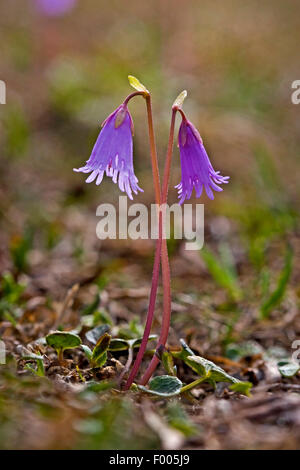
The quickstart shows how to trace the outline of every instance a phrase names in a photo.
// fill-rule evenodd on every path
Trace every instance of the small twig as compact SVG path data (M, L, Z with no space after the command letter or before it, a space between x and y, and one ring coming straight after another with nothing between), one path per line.
M70 308L79 289L79 283L76 283L68 290L65 299L57 316L54 326L54 328L57 328L60 323L62 323L63 320L68 309Z
M129 371L133 358L133 347L129 347L128 354L128 358L126 363L118 379L118 385L120 385L123 378L125 374Z

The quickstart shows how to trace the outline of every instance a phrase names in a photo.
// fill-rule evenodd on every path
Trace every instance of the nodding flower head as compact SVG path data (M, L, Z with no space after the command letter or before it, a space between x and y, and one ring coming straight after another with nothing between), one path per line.
M176 187L178 191L179 204L182 204L186 199L190 199L194 187L196 193L196 197L200 197L204 186L207 195L210 199L214 199L213 190L218 191L223 191L217 184L228 183L229 176L222 177L219 172L214 170L205 149L200 135L196 128L184 116L179 131L178 139L180 154L182 176L181 181Z
M91 173L86 180L87 184L96 180L96 186L101 184L105 171L107 176L111 177L113 182L118 184L121 191L125 191L130 199L133 199L132 192L136 194L140 191L144 191L138 185L138 180L134 173L133 162L133 142L132 138L133 128L133 124L132 119L126 104L122 103L103 123L103 127L98 137L93 149L90 157L85 166L73 170L77 172Z

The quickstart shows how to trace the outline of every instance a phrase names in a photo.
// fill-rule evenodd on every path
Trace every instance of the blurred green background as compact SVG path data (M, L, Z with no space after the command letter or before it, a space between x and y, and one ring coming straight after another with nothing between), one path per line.
M2 248L27 225L35 225L39 216L59 231L55 224L69 203L81 207L85 213L103 201L112 202L118 195L118 189L106 181L99 187L84 184L83 175L75 175L71 168L80 166L88 157L102 121L130 92L127 74L135 74L152 91L160 162L162 168L166 147L171 105L175 96L185 87L189 94L185 107L189 117L199 129L215 167L231 177L230 185L211 203L203 197L208 211L230 211L243 216L249 204L278 211L291 199L297 208L299 155L299 107L291 103L291 82L299 77L300 54L298 47L300 24L299 5L293 1L190 1L110 2L87 0L78 2L74 8L61 17L50 17L37 11L34 1L11 0L0 5L1 45L1 79L7 83L7 104L1 106L1 198ZM138 98L130 106L136 123L134 156L138 175L145 194L139 200L153 201L144 104ZM180 177L179 156L175 148L171 186L178 183ZM170 201L177 200L174 188L170 193Z
M293 1L210 2L182 1L121 2L79 1L62 16L49 16L36 7L39 0L23 2L14 0L0 6L1 42L1 77L7 84L7 104L0 106L1 120L0 258L1 271L36 272L36 279L41 275L41 266L56 256L56 265L49 268L40 288L51 291L47 276L51 275L63 289L73 283L69 278L75 269L94 263L107 252L116 250L117 244L103 244L95 238L96 206L103 202L116 202L120 192L107 178L99 187L84 184L84 176L71 171L88 159L102 121L131 91L127 79L128 74L136 74L153 94L154 117L160 165L163 169L172 101L182 89L187 89L189 94L184 106L189 117L199 129L214 166L231 177L229 186L211 202L203 195L201 201L205 203L206 225L206 243L215 242L229 271L247 259L255 272L261 272L267 263L267 249L274 242L283 242L283 253L276 247L279 263L271 256L276 269L282 267L286 240L297 234L299 194L298 183L300 138L299 131L299 108L291 102L291 83L299 77L300 53L297 48L300 26L299 6ZM135 123L134 156L136 172L145 191L135 201L150 203L154 200L144 103L138 97L130 105ZM179 153L175 145L169 202L175 202L177 195L173 186L180 181ZM120 246L151 253L152 245L146 242L132 244L129 240ZM211 263L220 263L203 250L203 258L210 271L216 271ZM217 281L230 292L235 291L227 274ZM180 248L172 239L169 244L171 257ZM270 273L262 273L262 283L268 285Z
M182 0L118 1L78 0L74 8L60 16L50 16L37 9L35 0L11 0L0 3L0 77L7 85L7 103L0 106L0 258L1 284L0 320L1 334L26 316L28 302L45 295L51 308L51 301L63 301L68 288L78 281L86 287L80 305L87 305L105 285L114 300L114 288L149 287L152 268L153 244L148 241L113 241L102 243L96 237L96 208L101 202L118 202L119 190L108 178L99 186L84 184L84 175L72 172L88 159L102 122L132 90L127 81L128 74L136 75L152 93L159 162L163 170L168 135L171 105L183 88L189 92L183 108L201 134L215 169L231 177L229 185L210 202L204 194L200 201L205 204L205 248L200 254L185 252L183 242L169 240L174 308L170 341L178 345L178 337L194 338L202 354L235 354L227 346L253 337L267 347L279 344L289 350L291 342L300 334L299 322L286 332L280 322L283 317L297 313L299 304L299 195L300 107L291 103L292 82L300 78L300 4L293 0L210 1ZM154 203L145 109L143 99L138 98L129 103L135 124L134 153L135 170L144 191L134 202ZM136 315L142 325L147 307L147 294L124 306L125 301L107 303L106 309L117 324ZM180 180L179 150L175 146L168 202L177 201L175 186ZM133 412L128 404L112 400L115 414L131 421ZM44 316L40 323L30 324L28 341L45 334ZM142 447L144 436L138 431L121 445ZM120 448L119 432L102 441L102 446ZM38 448L72 445L52 440L50 444L29 444ZM275 320L271 335L268 322L263 328L261 320ZM157 445L156 437L150 437L149 449ZM109 413L103 429L109 428L111 418ZM18 435L13 431L14 440L18 443ZM48 423L43 434L48 436Z

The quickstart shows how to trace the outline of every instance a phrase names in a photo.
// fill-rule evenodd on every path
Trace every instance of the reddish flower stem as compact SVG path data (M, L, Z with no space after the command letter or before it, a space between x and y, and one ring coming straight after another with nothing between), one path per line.
M160 259L161 255L162 243L162 233L160 233L156 245L154 264L153 269L152 282L148 309L146 323L141 344L138 353L131 371L125 386L125 390L128 390L132 384L135 378L143 358L147 345L148 340L151 330L154 314L155 305L158 285L159 277ZM159 224L160 226L160 231L162 227L161 218L160 218Z
M163 305L163 314L161 331L159 339L157 344L156 353L153 357L147 369L140 382L143 385L147 384L160 361L157 353L165 348L170 326L171 314L171 294L170 273L167 244L165 236L162 241L161 262L162 260L162 274L164 298ZM168 146L165 166L164 175L162 197L162 205L160 213L160 220L164 221L165 206L167 199L169 182L173 148L175 123L176 113L178 109L177 107L172 107L172 115L170 129Z
M167 200L171 164L173 148L175 120L177 108L172 108L172 116L166 161L164 174L163 191L161 197L157 156L153 124L151 100L150 95L144 95L146 99L150 148L156 204L160 206L159 219L159 237L156 244L156 248L149 304L146 323L142 341L137 357L125 386L125 390L129 389L135 378L142 360L147 344L151 329L154 313L159 274L160 256L162 261L162 274L164 295L162 327L156 351L160 350L161 347L165 347L169 331L171 315L171 296L170 273L166 238L163 238L162 230L163 222L163 217ZM152 375L159 362L159 357L155 354L146 371L141 381L142 384L146 384Z
M159 274L160 262L162 247L162 216L159 212L159 235L156 244L155 254L150 295L146 323L140 348L125 386L125 390L128 390L132 384L135 378L144 355L150 333L153 320L159 279ZM151 99L151 95L144 95L146 100L148 123L148 127L151 159L153 176L153 180L155 192L155 201L159 208L160 207L161 199L161 193L158 163L155 139L153 123ZM131 95L136 96L136 93Z
M143 95L145 98L145 93L141 91L138 91L134 92L128 95L124 101L123 104L127 105L130 100L136 96Z
M148 127L150 147L151 161L152 165L153 179L155 194L155 200L157 205L160 206L161 202L161 192L159 172L158 166L158 162L153 124L152 110L151 95L146 95L145 99L146 99L147 112L148 122Z

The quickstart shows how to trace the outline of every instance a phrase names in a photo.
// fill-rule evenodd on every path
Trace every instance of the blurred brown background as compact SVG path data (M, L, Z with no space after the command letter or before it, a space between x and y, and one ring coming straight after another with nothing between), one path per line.
M189 94L184 106L189 117L199 129L215 168L231 176L230 184L211 202L203 195L201 201L205 203L207 220L214 214L228 219L233 224L229 232L219 223L220 236L223 228L229 237L237 231L246 236L245 250L254 250L254 257L260 257L273 232L282 236L295 222L298 201L299 107L291 103L291 83L298 78L300 54L297 47L300 27L299 7L295 1L207 2L168 0L147 2L93 1L77 1L72 9L59 16L51 16L36 6L40 0L24 1L13 0L0 5L1 42L2 46L0 78L7 84L7 104L0 107L1 119L1 270L14 269L14 263L21 264L17 269L40 266L54 253L61 263L59 274L72 272L78 262L85 266L105 249L95 237L95 209L100 202L116 202L120 192L106 178L100 187L85 184L83 175L73 173L72 169L81 165L89 156L103 119L131 92L126 75L135 74L153 93L154 116L160 163L162 169L166 150L171 104L181 89L187 89ZM140 98L130 104L135 123L134 156L136 171L145 193L136 198L137 202L154 202L144 104ZM180 180L179 153L175 145L169 202L175 202L177 195L173 186ZM147 242L124 242L125 247L150 252L153 246Z
M281 391L300 390L296 377L281 381L272 349L281 347L286 358L291 354L291 342L299 337L299 195L300 105L291 104L292 82L300 78L300 4L294 0L209 1L181 0L120 1L78 0L71 9L53 17L44 6L57 7L57 0L11 0L0 3L0 77L7 85L7 103L0 106L0 338L5 340L14 371L0 374L0 445L4 448L162 448L167 445L162 432L150 428L145 402L112 393L83 396L73 395L72 383L84 385L73 364L82 364L82 374L90 373L82 351L78 348L69 355L70 370L53 372L56 355L47 348L46 375L59 381L36 382L20 360L20 347L45 336L57 321L69 288L79 282L74 307L65 310L64 329L77 328L83 338L85 330L109 322L114 337L141 337L147 308L153 257L153 241L114 240L103 243L96 238L96 207L103 202L117 203L120 191L107 177L99 187L85 184L83 175L72 172L88 159L102 121L132 92L126 76L135 74L152 93L159 162L163 170L172 104L179 92L188 89L184 110L200 132L215 169L231 177L229 184L210 202L203 193L200 202L205 204L205 248L201 253L185 251L182 241L168 240L172 278L172 323L169 343L178 346L181 336L203 357L217 357L230 373L243 372L243 378L257 385L264 381L256 404L254 399L247 411L242 400L228 400L221 413L218 394L207 387L184 406L192 425L181 414L178 425L178 403L168 403L151 410L183 434L178 445L199 448L299 448L299 398ZM135 124L134 151L135 170L144 191L133 202L154 203L144 100L138 98L129 103ZM178 200L174 185L180 181L179 152L175 145L169 197L169 203ZM277 388L268 402L270 367L260 359L268 354L275 361ZM162 292L160 288L153 332L159 332L162 308ZM120 373L115 362L109 362L109 377ZM181 364L179 371L184 382L192 380ZM244 361L233 369L231 359ZM243 341L253 341L250 353ZM124 365L126 356L117 356Z

